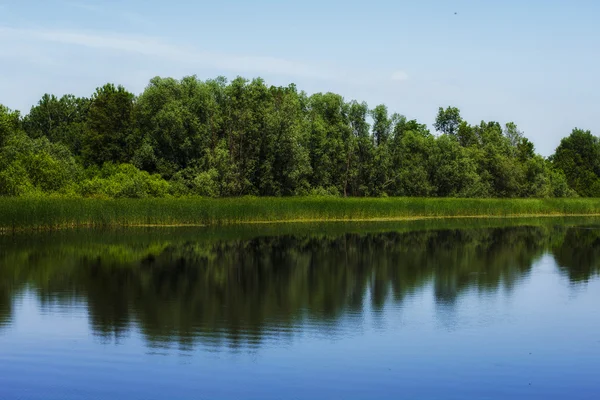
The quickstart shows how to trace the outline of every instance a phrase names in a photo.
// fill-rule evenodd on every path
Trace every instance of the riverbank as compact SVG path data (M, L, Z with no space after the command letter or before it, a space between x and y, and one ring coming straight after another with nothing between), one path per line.
M62 198L15 198L5 197L0 199L0 231L35 230L50 230L80 227L170 226L207 226L261 223L348 221L355 222L378 221L393 221L444 218L490 218L564 216L600 216L600 199L467 199L445 198L339 198L327 197L259 198L252 197L220 199L198 198L156 199L104 199Z

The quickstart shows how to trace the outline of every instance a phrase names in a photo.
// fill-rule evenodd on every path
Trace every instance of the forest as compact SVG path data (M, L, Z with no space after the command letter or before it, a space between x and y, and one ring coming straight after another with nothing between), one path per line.
M563 139L552 156L545 158L535 152L534 144L511 122L482 121L473 125L462 119L459 108L440 107L431 132L423 123L389 111L385 104L370 108L365 102L349 101L334 93L317 93L309 96L292 84L286 87L269 86L260 78L249 80L239 77L229 82L223 77L203 81L194 76L179 79L154 77L139 97L114 83L101 86L89 97L44 95L26 116L0 105L0 196L48 196L114 198L176 197L193 196L216 197L258 196L422 197L537 198L560 197L600 197L600 141L590 131L575 129Z

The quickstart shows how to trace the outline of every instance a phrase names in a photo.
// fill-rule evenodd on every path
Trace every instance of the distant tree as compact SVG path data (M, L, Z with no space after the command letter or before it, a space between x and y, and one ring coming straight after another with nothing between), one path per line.
M321 190L331 194L343 194L346 180L348 152L353 150L353 146L347 146L345 141L350 139L353 135L352 129L348 117L349 106L340 95L329 93L317 93L310 97L308 107L309 129L309 152L311 160L311 185L313 189Z
M460 110L455 107L448 107L444 109L440 106L434 125L435 129L440 132L444 134L455 135L458 131L458 129L462 121L460 114Z
M371 111L371 115L373 119L373 137L374 137L376 146L378 146L386 143L390 135L392 126L392 122L388 115L388 111L386 105L378 105Z
M343 194L357 196L367 196L373 193L372 177L374 165L374 144L369 130L370 128L367 118L369 111L366 103L354 101L350 103L349 112L349 120L352 136L350 140L353 148L347 154L347 178L349 187Z
M466 147L476 146L480 145L479 139L476 134L474 128L465 121L461 121L459 125L457 130L456 135L461 146Z
M120 86L116 87L112 84L107 84L102 87L98 88L92 97L87 115L82 143L82 156L86 165L101 165L107 162L113 162L120 163L129 161L133 153L134 148L133 137L133 109L135 96Z
M523 132L518 129L516 124L514 122L510 122L505 125L504 131L504 135L506 136L509 141L510 145L516 148L521 141L524 137Z
M9 137L15 134L20 128L21 120L20 115L18 111L12 111L6 107L0 104L0 148L4 146Z
M46 138L32 139L24 133L19 131L10 136L0 150L0 195L20 195L35 191L48 193L66 190L71 185L78 181L81 175L80 167L76 163L68 149L65 145L52 143Z
M554 166L565 174L570 187L576 191L580 196L593 197L600 197L600 140L589 131L575 128L570 135L562 140L551 159Z
M85 129L85 123L90 101L85 98L77 98L72 95L65 95L59 99L53 95L45 94L36 106L32 107L29 113L24 119L23 124L25 130L30 137L35 138L46 137L52 142L65 144L75 154L81 153L82 139Z
M471 158L468 150L461 146L457 139L448 135L444 135L436 139L431 161L432 182L438 197L475 197L485 195L486 191L482 186L475 161Z

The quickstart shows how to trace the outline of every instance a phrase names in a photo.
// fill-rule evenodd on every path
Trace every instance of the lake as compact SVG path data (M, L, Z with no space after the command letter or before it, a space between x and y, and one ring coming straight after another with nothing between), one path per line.
M222 228L169 228L104 230L79 230L0 236L0 399L554 399L600 399L600 221L589 219L540 220L439 221L398 223L262 225Z

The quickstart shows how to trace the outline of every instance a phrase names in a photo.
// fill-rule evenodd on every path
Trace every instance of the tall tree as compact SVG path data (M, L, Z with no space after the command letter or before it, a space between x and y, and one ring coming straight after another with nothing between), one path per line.
M457 132L462 120L459 109L455 107L448 107L444 109L440 106L434 125L435 129L439 132L444 134L455 135Z
M33 138L46 137L52 142L57 143L62 143L69 147L74 154L78 154L81 152L82 138L84 134L85 126L90 100L86 98L78 98L72 95L64 95L60 99L53 95L45 94L36 106L32 107L29 113L24 119L24 128L28 135Z
M353 135L348 119L348 106L341 96L331 93L322 94L318 93L309 98L309 151L311 155L311 164L312 174L311 183L313 188L325 191L332 194L338 194L343 193L346 180L347 160L347 152L351 150L345 143Z
M4 145L10 136L16 133L19 129L21 124L21 120L20 115L18 111L12 111L6 107L0 104L0 148Z
M570 187L574 189L579 195L589 197L600 197L600 140L589 131L575 128L569 136L563 139L551 159L555 167L564 172Z
M370 195L373 191L372 175L374 166L374 147L367 120L368 112L368 107L366 103L360 103L356 101L351 101L349 109L349 121L352 132L352 152L347 152L347 177L349 180L349 188L344 193L356 196L365 196Z
M116 87L112 84L107 84L102 87L98 88L92 97L85 123L85 132L83 138L82 156L86 165L101 165L107 162L123 163L129 161L133 153L134 148L133 137L133 127L134 123L133 114L134 100L135 96L120 86Z
M384 105L377 105L371 112L371 116L373 119L373 137L374 137L376 146L386 143L390 135L391 130L392 126L392 122L388 115L388 108Z

